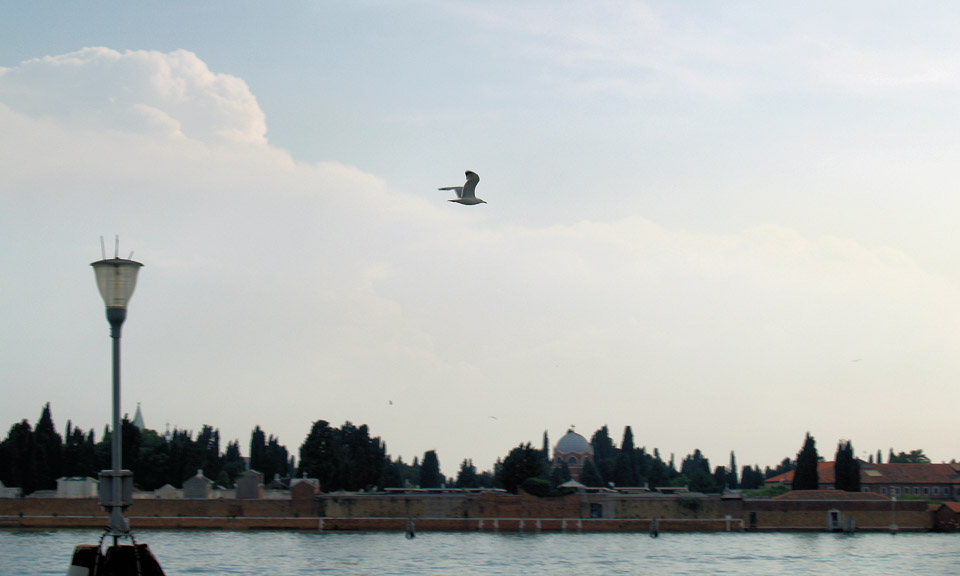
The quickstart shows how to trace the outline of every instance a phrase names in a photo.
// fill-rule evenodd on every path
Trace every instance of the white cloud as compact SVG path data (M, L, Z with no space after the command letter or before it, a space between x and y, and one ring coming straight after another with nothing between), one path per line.
M722 462L732 448L744 462L772 463L796 447L807 428L831 438L887 435L880 417L849 418L859 405L878 414L891 412L878 400L919 379L949 407L955 402L957 291L895 251L830 237L811 239L784 227L761 227L726 236L677 230L637 217L550 227L524 227L499 223L497 202L473 210L398 192L372 174L334 162L302 165L263 141L262 113L241 80L212 74L194 54L91 50L29 61L0 75L0 173L4 173L0 241L25 248L5 252L0 263L20 273L5 275L0 288L9 303L2 344L9 354L4 391L32 382L19 401L0 406L0 421L13 422L50 399L57 415L85 428L102 426L108 405L90 394L105 377L105 325L86 262L99 258L96 236L116 231L145 264L125 332L126 399L143 401L148 418L194 429L207 422L243 444L257 423L295 452L313 419L364 423L407 459L436 447L448 475L464 457L486 467L520 441L537 441L544 427L556 436L572 422L586 433L608 423L615 435L627 424L665 454L700 448ZM930 406L931 439L950 436Z
M215 74L193 53L183 50L167 53L152 51L127 51L123 53L103 47L89 47L69 54L32 59L5 70L0 85L0 100L20 112L37 117L56 118L75 127L139 132L157 129L169 136L184 136L204 142L226 141L250 143L266 143L266 125L264 115L244 81L226 74Z

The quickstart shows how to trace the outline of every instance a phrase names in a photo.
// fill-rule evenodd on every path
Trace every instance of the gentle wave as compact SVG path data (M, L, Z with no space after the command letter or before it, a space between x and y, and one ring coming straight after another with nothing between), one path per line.
M556 576L681 576L720 575L761 576L787 574L794 576L834 574L872 576L885 575L940 576L959 573L960 535L936 534L858 534L854 536L830 534L662 534L656 540L644 534L549 534L529 535L478 533L421 533L411 540L398 533L209 532L145 531L137 534L138 541L148 543L168 575L273 576L341 575L420 576L469 574L473 576L511 576L537 574ZM65 575L75 545L97 543L100 532L79 530L40 531L0 530L0 576Z

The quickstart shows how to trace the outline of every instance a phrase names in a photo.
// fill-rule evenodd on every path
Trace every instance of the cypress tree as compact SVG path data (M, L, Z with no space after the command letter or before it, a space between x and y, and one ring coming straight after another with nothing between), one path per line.
M0 445L0 480L8 487L21 487L24 495L30 494L37 489L34 454L35 454L33 431L28 421L25 419L10 428L6 439Z
M594 450L595 466L604 483L609 482L614 480L614 472L618 455L618 449L614 446L606 424L594 433L591 439L591 444Z
M543 434L542 446L541 453L541 457L545 464L549 466L550 459L549 458L549 447L548 434L546 429Z
M637 469L635 452L632 431L630 426L626 426L619 454L617 457L614 472L614 481L617 486L627 486L631 487L639 485L639 477Z
M341 464L339 442L334 428L330 427L328 421L318 420L313 424L310 432L300 447L299 452L300 471L308 477L317 478L320 482L321 488L326 492L341 490L340 468ZM251 468L253 464L251 456Z
M604 487L604 482L592 460L593 459L587 459L584 463L580 476L580 482L586 486L591 487Z
M729 471L728 476L726 480L727 486L730 490L734 490L738 487L738 483L736 461L734 451L731 451L730 456L730 460Z
M835 486L837 490L841 490L849 492L859 492L861 488L860 477L860 466L854 455L853 447L851 442L841 440L838 445L834 466L835 476Z
M572 479L572 476L569 467L565 462L561 461L550 470L549 480L552 487L556 488L562 484Z
M476 468L470 459L464 459L459 470L455 485L458 488L478 488L478 482Z
M792 484L792 490L817 490L819 486L818 469L818 455L816 449L814 438L807 432L805 439L804 444L797 457L797 462Z
M403 487L403 480L401 476L398 464L393 462L388 459L385 459L379 484L384 488L399 488Z
M437 454L433 449L425 452L420 472L420 488L439 488L443 483L444 479L441 474Z
M42 410L41 415L33 432L33 441L35 469L37 489L55 489L57 485L57 479L62 476L63 446L63 438L56 432L51 413L50 404L46 403Z
M258 424L257 424L251 434L249 457L249 465L251 470L262 472L265 465L266 443L266 436ZM269 482L273 479L264 477L265 481ZM304 458L301 455L301 460Z

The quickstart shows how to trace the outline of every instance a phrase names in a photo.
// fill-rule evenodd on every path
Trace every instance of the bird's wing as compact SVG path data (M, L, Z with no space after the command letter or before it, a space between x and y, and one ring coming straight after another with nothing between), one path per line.
M479 180L479 176L475 173L468 171L466 173L467 179L463 187L461 198L475 198L475 190Z
M438 189L442 191L453 190L456 192L458 198L462 198L463 196L463 191L464 187L460 186L455 186L457 187L446 187L440 188Z

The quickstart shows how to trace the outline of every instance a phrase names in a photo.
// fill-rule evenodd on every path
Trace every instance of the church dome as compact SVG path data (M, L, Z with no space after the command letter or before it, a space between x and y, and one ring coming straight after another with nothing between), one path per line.
M593 454L593 449L589 442L581 435L575 432L571 428L558 442L554 450L555 453L586 453Z

